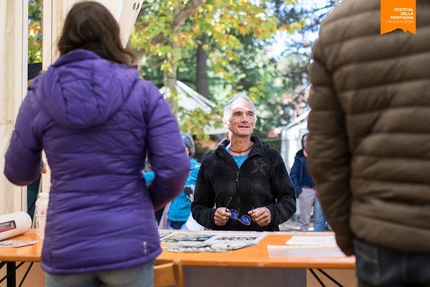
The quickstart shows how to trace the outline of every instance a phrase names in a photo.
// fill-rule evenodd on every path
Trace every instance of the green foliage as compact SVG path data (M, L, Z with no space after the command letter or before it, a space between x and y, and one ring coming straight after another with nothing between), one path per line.
M29 8L28 15L29 19L28 30L29 35L28 36L28 63L38 63L42 62L42 32L41 21L42 9L41 4L42 0L28 0L28 10Z
M209 99L220 104L208 114L200 110L189 111L182 108L175 110L183 131L203 137L203 126L209 123L219 128L222 124L221 120L223 104L237 91L246 91L256 106L259 118L256 131L263 138L274 128L288 124L297 108L306 102L305 91L309 86L307 72L307 68L311 60L311 47L321 21L339 0L327 0L324 5L318 6L313 1L311 6L301 5L310 1L280 0L264 0L258 1L238 0L145 0L130 40L134 49L140 60L139 68L143 77L150 80L160 87L166 84L167 79L177 78L192 88L196 88L196 57L197 49L200 44L208 54L207 69L209 92ZM41 0L29 0L29 63L42 62L41 12ZM280 56L272 53L269 48L279 39L284 39L286 49ZM206 35L207 42L200 43L201 35Z
M192 113L188 112L183 108L179 107L179 115L183 114L187 115L183 117L183 120L180 125L180 128L182 132L191 134L195 135L199 135L200 139L201 138L209 139L209 135L205 134L204 128L201 123L207 123L213 127L218 128L222 127L222 107L218 106L213 108L211 113L205 113L203 110L199 109L194 110Z
M161 72L164 79L167 73L172 73L172 67L178 67L178 76L191 87L195 81L195 56L201 34L207 35L208 42L202 47L208 52L208 69L211 99L221 105L212 111L212 115L222 110L222 104L236 92L245 90L253 100L262 101L273 101L273 97L277 95L272 87L276 76L276 63L267 54L266 47L277 33L290 33L301 27L301 23L287 23L291 25L281 25L272 8L273 1L221 0L209 0L205 3L201 2L199 8L185 18L180 25L179 15L198 1L154 1L145 3L138 18L131 40L133 47L137 50L143 50L141 69L143 76L161 85ZM203 116L201 111L188 111L180 110L177 114L183 124L181 128L189 130L201 136L202 126L213 120L208 116ZM275 123L263 119L260 127L266 129Z
M282 44L285 48L277 60L278 76L278 81L282 81L281 86L285 88L283 92L278 98L279 105L275 106L267 102L267 109L278 111L278 118L282 119L281 123L288 124L289 119L299 115L308 108L307 99L310 87L308 70L312 57L312 52L311 48L318 35L318 30L321 22L332 9L336 5L341 1L337 0L313 1L299 1L296 3L285 3L288 1L278 0L274 0L274 10L281 23L299 23L301 28L296 30L288 37L282 37ZM294 26L292 24L288 27Z
M196 12L188 16L180 26L176 25L175 16L180 14L177 10L184 11L191 1L157 1L157 5L146 2L143 6L130 40L135 50L143 50L146 56L143 60L143 66L152 66L152 64L167 61L181 61L183 55L188 53L188 51L196 49L199 43L199 37L203 34L208 35L214 45L227 52L228 58L218 54L211 54L215 62L220 64L216 67L222 71L221 67L225 65L227 61L233 61L238 59L234 53L228 53L231 49L241 48L241 43L236 35L251 35L257 39L267 39L272 37L277 30L277 18L269 14L264 6L265 1L257 5L244 0L234 3L229 0L218 0L216 1L208 1L200 6ZM172 54L172 44L177 45L181 50L181 54ZM206 49L211 48L206 45Z

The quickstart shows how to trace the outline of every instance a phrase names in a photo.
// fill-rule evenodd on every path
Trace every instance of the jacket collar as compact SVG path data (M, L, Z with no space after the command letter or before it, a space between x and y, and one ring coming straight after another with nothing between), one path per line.
M254 143L254 145L251 150L247 157L250 157L256 155L262 155L264 151L268 146L268 145L261 140L258 136L251 136L250 140ZM218 146L216 151L219 156L225 157L227 154L231 156L226 150L226 147L230 144L230 140L228 139L223 139Z

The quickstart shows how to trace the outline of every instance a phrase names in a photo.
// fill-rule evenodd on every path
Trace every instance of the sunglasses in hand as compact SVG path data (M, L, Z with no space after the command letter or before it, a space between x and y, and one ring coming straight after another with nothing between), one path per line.
M232 198L230 196L230 198L227 204L226 205L226 211L230 212L231 215L230 218L236 220L245 225L250 225L251 223L251 217L247 215L243 215L239 216L239 212L237 210L233 209L228 209L227 207L230 202Z
M230 210L229 210L231 215L231 219L237 220L241 223L245 225L250 225L251 223L251 217L247 215L243 215L239 217L239 212L236 210L232 209Z

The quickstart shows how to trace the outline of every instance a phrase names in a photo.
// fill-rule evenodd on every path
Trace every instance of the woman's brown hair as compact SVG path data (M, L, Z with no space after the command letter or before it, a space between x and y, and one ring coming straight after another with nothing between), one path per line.
M76 3L70 10L65 20L61 36L58 43L58 48L61 56L75 49L83 49L91 51L103 58L110 61L125 64L131 66L136 63L136 59L132 52L125 49L121 42L119 25L113 16L105 6L97 2L90 1Z

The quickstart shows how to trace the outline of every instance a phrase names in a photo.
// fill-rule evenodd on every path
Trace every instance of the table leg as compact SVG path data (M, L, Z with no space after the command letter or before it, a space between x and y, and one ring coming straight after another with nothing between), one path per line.
M7 267L6 265L7 271L6 269L7 275L7 287L16 287L16 263L14 262L7 262Z
M338 286L341 287L343 287L343 285L341 284L332 277L329 274L325 272L321 269L317 268L318 271L320 272L327 278L332 282ZM314 270L312 269L308 269L314 277L320 284L323 287L325 287L324 283L322 281L318 276Z
M315 272L314 273L313 269L309 269L309 270L316 280L317 280L321 287L326 287L325 285Z

